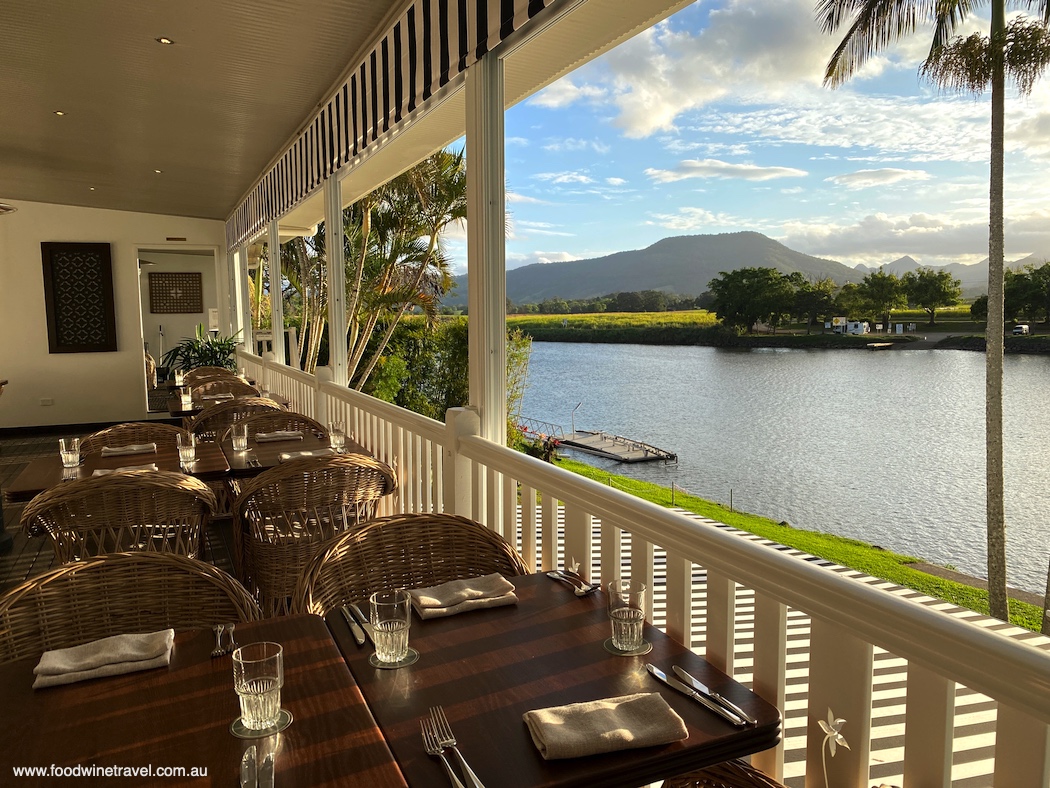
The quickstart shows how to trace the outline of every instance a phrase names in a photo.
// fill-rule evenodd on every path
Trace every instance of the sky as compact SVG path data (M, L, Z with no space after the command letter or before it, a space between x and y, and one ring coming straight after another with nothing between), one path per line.
M987 257L989 128L989 97L945 92L921 80L917 72L929 49L931 30L922 30L872 60L844 86L834 89L822 86L824 67L839 39L822 33L814 19L814 0L700 0L508 110L504 121L508 220L507 268L595 257L648 246L665 237L751 230L763 233L798 251L855 265L881 266L908 254L923 265L973 264ZM1009 91L1006 108L1006 259L1050 252L1050 74L1026 98ZM447 239L456 273L466 271L463 235ZM988 28L987 11L981 7L961 34Z

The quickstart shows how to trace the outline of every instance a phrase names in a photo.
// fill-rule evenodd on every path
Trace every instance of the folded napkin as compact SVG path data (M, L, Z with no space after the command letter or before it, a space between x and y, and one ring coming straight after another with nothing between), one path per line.
M34 689L71 683L88 679L122 674L169 665L174 636L173 628L152 633L117 635L77 646L45 652L34 670L36 677L33 685Z
M303 433L299 431L285 430L280 430L267 433L256 433L255 438L256 442L284 441L285 440L303 440Z
M515 586L498 573L493 573L488 575L451 581L437 586L410 590L413 606L420 617L424 619L447 616L471 610L516 604Z
M331 448L322 448L324 449L298 451L292 452L286 452L279 454L278 459L282 462L299 457L312 457L325 456L335 454L335 450Z
M658 693L639 693L619 697L529 711L523 717L534 743L545 760L581 757L620 750L660 745L682 740L688 737L688 732L682 719Z
M93 472L92 476L103 476L118 472L144 470L150 470L155 471L159 470L155 462L148 464L133 466L126 466L113 469L97 469Z
M201 396L201 400L217 400L234 399L234 395L231 393L219 393L215 394L205 394Z
M158 445L154 442L141 444L134 444L118 447L103 447L101 450L101 456L111 456L126 455L144 453L155 453Z

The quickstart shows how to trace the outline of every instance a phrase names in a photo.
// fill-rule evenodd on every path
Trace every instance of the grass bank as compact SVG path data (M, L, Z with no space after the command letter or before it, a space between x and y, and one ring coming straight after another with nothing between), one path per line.
M797 528L762 517L730 510L724 506L675 489L673 505L785 545L978 612L989 614L987 591L922 572L909 566L921 559L895 553L861 541ZM566 458L558 458L557 464L567 470L617 488L651 502L668 507L672 505L672 491L666 487L609 473L582 462ZM1037 606L1015 600L1010 600L1011 623L1039 632L1043 611Z

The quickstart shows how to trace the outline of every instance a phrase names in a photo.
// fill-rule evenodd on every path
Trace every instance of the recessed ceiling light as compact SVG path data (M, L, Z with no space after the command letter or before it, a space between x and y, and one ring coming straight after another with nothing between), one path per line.
M163 171L159 169L155 169L154 172L157 174L161 174L162 172Z
M89 187L89 190L94 191L95 191L95 187L91 186L93 187Z
M0 216L11 213L16 212L17 208L11 205L0 203Z
M67 113L61 110L56 110L52 112L57 116L63 116Z
M175 42L171 38L163 37L156 37L155 41L163 45L173 45Z

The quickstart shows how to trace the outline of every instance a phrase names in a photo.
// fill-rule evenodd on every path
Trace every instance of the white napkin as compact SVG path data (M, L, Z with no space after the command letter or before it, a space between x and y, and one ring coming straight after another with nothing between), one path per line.
M113 456L146 453L156 453L158 445L154 442L141 444L134 444L118 447L103 447L101 450L101 456Z
M134 466L126 466L113 469L97 469L93 472L92 476L103 476L118 472L144 470L158 471L159 469L156 463L147 464Z
M280 430L267 433L256 433L255 438L256 442L264 442L290 440L303 440L303 433L299 431L285 430Z
M658 693L640 693L625 696L548 708L526 712L523 717L535 745L545 760L581 757L620 750L660 745L682 740L688 737L688 731L682 719Z
M279 454L278 459L282 462L299 457L314 457L325 456L335 454L335 450L330 448L323 449L298 451L294 452L286 452Z
M34 689L72 683L83 680L144 670L169 665L175 630L167 629L152 633L117 635L77 646L45 652L34 670L36 677L33 685Z
M234 395L231 393L220 393L216 394L205 394L201 396L201 400L217 400L234 399Z
M410 590L413 606L420 617L424 619L448 616L472 610L516 604L517 598L514 592L515 586L498 573L493 573L488 575L451 581L437 586Z

